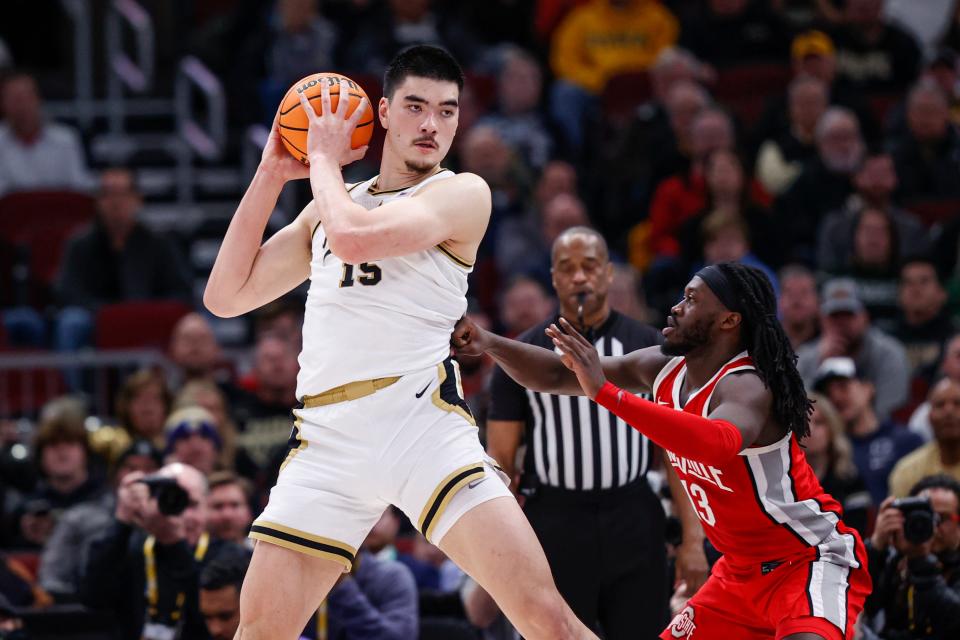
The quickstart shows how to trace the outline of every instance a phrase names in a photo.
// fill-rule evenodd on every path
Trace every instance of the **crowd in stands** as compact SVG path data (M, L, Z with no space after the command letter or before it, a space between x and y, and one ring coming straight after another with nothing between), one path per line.
M253 123L268 124L287 87L308 73L332 69L354 77L376 98L385 62L405 44L428 42L448 47L467 70L458 137L445 165L482 176L493 191L493 214L471 278L469 314L480 324L514 337L554 314L550 248L565 228L590 225L604 234L617 267L609 299L617 311L659 327L695 270L723 260L749 263L767 272L779 296L779 313L815 405L805 457L867 543L874 588L858 631L859 638L960 638L960 115L960 0L344 0L207 0L185 3L142 2L156 17L162 51L197 54L225 84L232 139ZM31 404L4 382L0 410L0 635L22 633L46 611L84 611L123 638L150 638L151 625L178 627L184 638L232 639L239 617L239 589L253 546L246 536L288 451L303 319L303 288L251 315L239 339L202 308L191 271L191 238L169 237L142 221L145 199L135 167L90 163L89 132L46 116L43 95L64 90L42 84L51 62L21 35L0 28L0 380L11 379L3 357L54 354L73 358L103 351L106 311L125 304L160 303L175 311L159 346L153 338L160 311L139 316L130 346L161 347L164 366L143 368L101 385L89 369L55 368L54 392ZM305 638L479 638L505 640L516 636L489 596L413 529L402 513L389 509L304 632ZM70 191L66 221L45 241L55 269L41 274L20 250L20 196ZM461 359L464 393L483 425L494 364L486 357ZM346 174L372 176L379 162L376 138L371 153ZM916 508L931 513L932 534L915 536ZM183 494L179 511L165 511L157 493ZM669 509L670 497L654 471L652 480ZM670 603L677 609L690 594L680 590ZM63 213L32 209L30 219ZM92 402L105 387L108 402Z

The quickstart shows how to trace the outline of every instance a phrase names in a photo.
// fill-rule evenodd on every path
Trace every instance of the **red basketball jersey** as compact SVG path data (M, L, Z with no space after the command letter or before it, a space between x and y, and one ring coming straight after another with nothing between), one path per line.
M791 431L775 444L747 448L734 460L718 468L668 452L669 459L703 524L704 532L713 545L733 563L742 564L773 562L804 552L842 566L858 567L855 534L841 522L841 508L837 501L825 493ZM723 377L735 372L755 370L752 360L744 351L722 367L704 386L690 394L685 405L680 404L680 393L686 374L685 358L673 358L656 377L653 394L656 403L707 417L715 388Z

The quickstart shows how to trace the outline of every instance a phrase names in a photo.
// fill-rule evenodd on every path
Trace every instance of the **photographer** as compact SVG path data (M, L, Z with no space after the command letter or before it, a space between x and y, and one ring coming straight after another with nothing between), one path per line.
M881 637L891 640L922 638L948 639L960 637L960 482L943 474L925 477L910 489L911 498L901 499L887 498L881 505L874 532L867 544L870 571L874 582L874 590L866 603L866 612L873 616L882 610L886 612Z
M113 612L121 638L125 640L209 639L204 622L198 611L198 576L208 557L214 555L220 543L206 533L208 488L204 476L191 466L175 463L162 468L157 474L146 477L137 472L126 475L119 489L115 518L103 536L93 544L82 591L83 603L90 607Z

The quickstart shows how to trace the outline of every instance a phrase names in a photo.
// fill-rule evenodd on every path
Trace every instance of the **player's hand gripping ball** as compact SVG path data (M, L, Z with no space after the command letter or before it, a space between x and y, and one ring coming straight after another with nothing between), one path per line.
M293 85L285 95L280 107L278 121L281 139L284 145L293 156L304 165L310 165L307 156L307 144L308 120L301 104L299 95L304 92L317 114L321 114L321 83L327 83L329 87L331 109L335 111L338 107L340 95L340 81L345 80L349 89L349 102L346 117L351 116L359 104L367 95L360 85L343 75L334 73L319 73L305 77ZM351 149L358 149L368 144L372 136L374 123L373 110L369 98L366 102L365 111L360 117L351 139Z

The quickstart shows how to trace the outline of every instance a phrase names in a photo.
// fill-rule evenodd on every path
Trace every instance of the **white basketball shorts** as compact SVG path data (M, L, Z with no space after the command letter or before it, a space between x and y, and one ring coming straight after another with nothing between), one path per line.
M463 397L457 362L449 358L434 368L402 376L399 380L364 397L311 408L296 408L290 452L281 468L276 486L271 490L268 504L251 529L250 537L311 555L342 562L348 571L361 544L388 504L396 505L428 540L437 545L461 516L474 507L493 498L511 496L507 478L480 446L477 426Z

